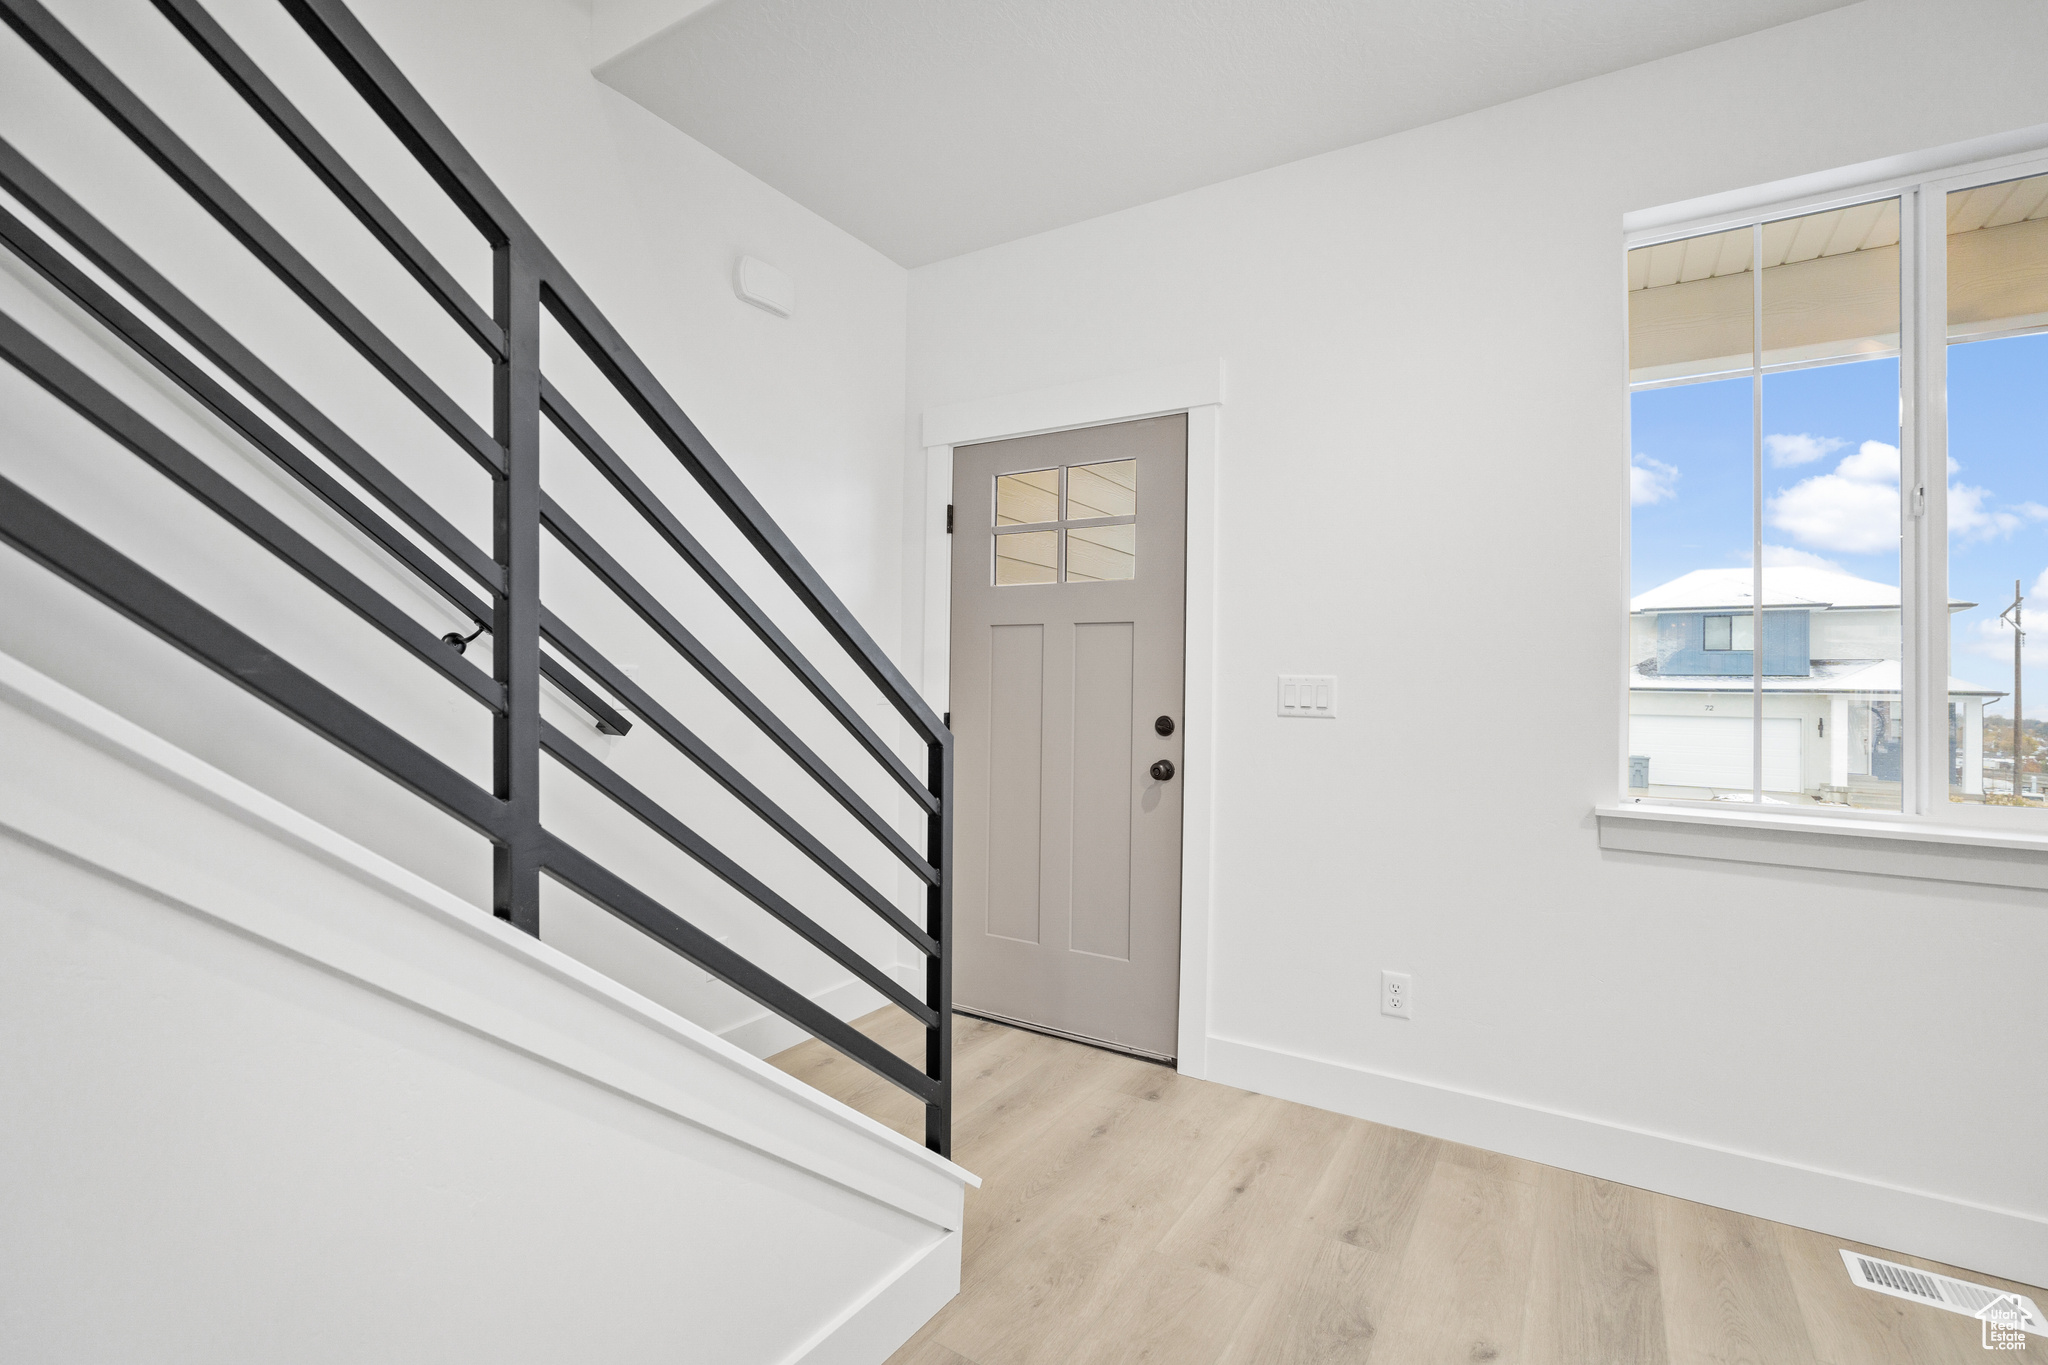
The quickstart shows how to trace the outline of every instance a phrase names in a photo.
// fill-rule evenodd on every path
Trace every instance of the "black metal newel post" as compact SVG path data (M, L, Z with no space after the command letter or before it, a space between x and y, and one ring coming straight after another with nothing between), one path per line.
M943 1157L951 1156L952 1010L952 941L951 862L953 757L950 734L929 746L930 788L939 799L939 809L928 816L928 858L938 873L938 882L927 889L927 931L936 942L938 951L927 958L927 1002L938 1015L935 1024L927 1030L926 1074L938 1086L936 1097L926 1106L926 1145Z
M494 721L494 794L508 804L508 837L494 847L494 908L496 915L530 934L539 934L539 620L540 481L539 476L540 332L538 254L529 243L514 240L494 250L494 314L505 335L505 354L494 366L494 437L505 453L505 468L494 489L494 557L504 569L505 586L495 603L492 637L494 675L505 687L505 709Z

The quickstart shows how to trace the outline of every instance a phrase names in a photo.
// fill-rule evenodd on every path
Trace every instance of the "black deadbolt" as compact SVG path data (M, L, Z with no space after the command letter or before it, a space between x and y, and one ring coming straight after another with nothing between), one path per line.
M1151 764L1150 774L1153 779L1162 782L1174 778L1176 769L1170 760L1162 759Z
M1170 716L1161 715L1155 720L1154 725L1155 732L1162 737L1169 736L1175 732L1175 723Z

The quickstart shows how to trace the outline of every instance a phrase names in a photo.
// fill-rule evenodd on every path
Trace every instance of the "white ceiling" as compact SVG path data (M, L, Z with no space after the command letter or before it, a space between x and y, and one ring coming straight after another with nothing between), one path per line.
M684 131L904 265L920 265L1840 7L1851 0L1079 0L717 0L666 0L677 21L600 67L599 77ZM597 0L597 6L631 4L643 33L660 0Z

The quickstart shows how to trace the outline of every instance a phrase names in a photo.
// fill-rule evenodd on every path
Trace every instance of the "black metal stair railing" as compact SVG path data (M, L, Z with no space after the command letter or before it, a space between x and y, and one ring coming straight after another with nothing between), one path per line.
M904 1089L924 1105L926 1144L944 1155L950 1147L951 734L341 0L280 0L280 4L481 236L493 255L493 304L487 312L197 0L150 2L483 353L492 367L493 422L488 432L37 0L0 0L0 20L491 478L493 543L487 552L4 139L0 139L0 186L41 228L0 207L0 242L106 330L338 514L420 584L492 636L489 674L14 320L0 314L0 355L57 399L491 713L493 782L489 791L19 487L0 478L1 539L481 834L492 844L494 913L529 933L538 933L541 876L553 878ZM542 825L539 800L542 752L918 1021L927 1035L924 1067L904 1061ZM922 925L542 603L541 536L556 540L914 876L925 892ZM926 828L921 850L810 747L592 533L540 487L542 422L548 422L918 807ZM911 991L540 715L543 678L573 700L607 734L645 725L919 952L926 965L923 992ZM540 370L543 315L553 320L908 725L928 752L922 775L902 759Z

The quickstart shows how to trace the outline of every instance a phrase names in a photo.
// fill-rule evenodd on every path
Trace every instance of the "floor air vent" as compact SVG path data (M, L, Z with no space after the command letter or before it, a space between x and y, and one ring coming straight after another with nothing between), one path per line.
M1937 1307L1975 1318L1997 1303L2007 1313L2017 1310L2019 1326L2032 1335L2048 1336L2048 1321L2034 1302L2026 1296L1967 1282L1845 1250L1840 1252L1853 1282L1864 1288Z

